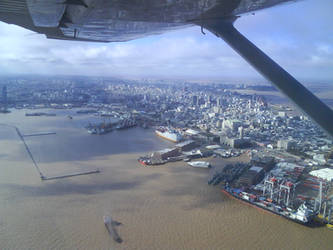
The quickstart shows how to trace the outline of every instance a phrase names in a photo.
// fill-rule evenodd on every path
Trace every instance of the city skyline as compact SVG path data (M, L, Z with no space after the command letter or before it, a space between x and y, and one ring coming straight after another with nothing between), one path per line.
M246 79L267 82L238 55L222 41L207 31L205 36L201 34L200 27L193 27L160 35L123 43L105 43L75 42L48 40L43 36L13 25L0 23L0 33L3 38L0 42L0 75L21 74L71 75L109 76L135 78L150 77L157 78L196 79L209 80L238 79L242 80ZM293 75L301 81L332 83L333 78L332 65L333 45L333 36L328 33L333 22L330 13L332 3L327 0L318 1L310 0L280 6L258 12L254 15L247 15L240 18L236 23L236 27L253 42Z

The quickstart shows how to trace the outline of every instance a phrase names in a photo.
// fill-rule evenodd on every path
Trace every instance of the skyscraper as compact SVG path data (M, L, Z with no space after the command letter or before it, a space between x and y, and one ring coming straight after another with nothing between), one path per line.
M7 88L5 85L2 90L2 109L5 113L7 110Z
M193 106L197 106L198 104L198 96L194 96L196 95L192 96L192 104Z
M217 105L218 107L222 107L222 99L220 96L217 100Z

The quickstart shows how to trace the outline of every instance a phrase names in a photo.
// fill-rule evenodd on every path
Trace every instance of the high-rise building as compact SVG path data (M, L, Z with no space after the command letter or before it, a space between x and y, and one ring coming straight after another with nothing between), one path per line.
M2 105L3 103L2 108L4 111L7 111L7 86L4 86L2 90Z
M242 126L240 127L238 127L239 137L241 139L243 139L244 135L244 130Z
M213 101L213 96L211 95L206 95L205 98L205 104L206 104L210 105Z
M218 107L222 107L222 98L221 97L217 99L217 105Z
M192 96L192 104L193 106L197 106L198 104L198 96L194 96L196 95Z

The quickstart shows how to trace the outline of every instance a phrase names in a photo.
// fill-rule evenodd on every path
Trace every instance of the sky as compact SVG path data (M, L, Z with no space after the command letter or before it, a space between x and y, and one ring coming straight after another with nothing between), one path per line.
M75 42L46 39L44 35L37 34L14 25L10 25L0 22L0 75L17 74L113 76L125 78L157 78L199 80L223 80L228 79L266 82L262 77L223 41L207 31L205 35L201 34L200 27L192 27L122 43L107 43ZM245 15L238 19L235 24L236 28L296 78L303 81L312 82L333 83L333 0L304 0L296 3L286 4L256 12L255 15Z

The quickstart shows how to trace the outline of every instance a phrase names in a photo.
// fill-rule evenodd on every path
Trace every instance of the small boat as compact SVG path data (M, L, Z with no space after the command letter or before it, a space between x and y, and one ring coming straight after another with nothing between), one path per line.
M193 162L188 162L189 165L196 168L210 168L210 163L208 162L200 161L197 161Z
M112 222L112 220L110 216L103 216L103 217L104 224L108 225L106 224L111 224Z
M122 243L122 240L116 230L115 226L121 225L121 223L111 220L113 219L109 216L103 216L103 219L105 226L107 229L110 235L113 239L115 241L118 243Z

